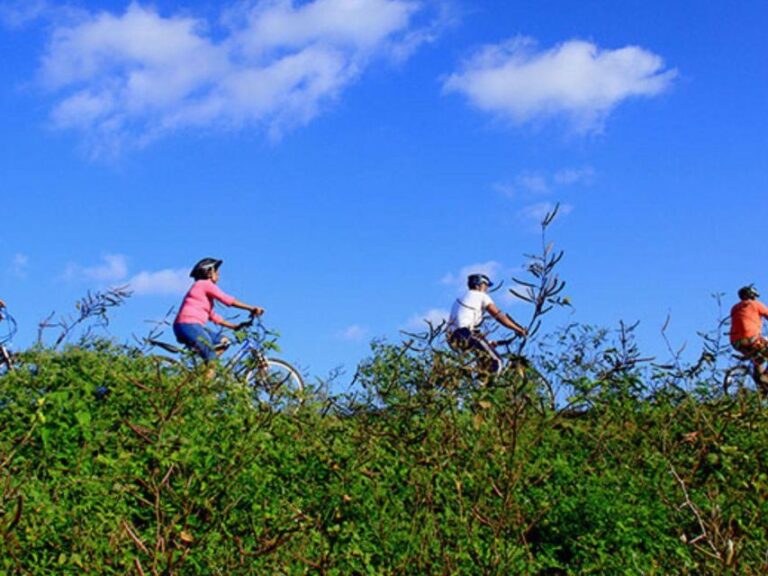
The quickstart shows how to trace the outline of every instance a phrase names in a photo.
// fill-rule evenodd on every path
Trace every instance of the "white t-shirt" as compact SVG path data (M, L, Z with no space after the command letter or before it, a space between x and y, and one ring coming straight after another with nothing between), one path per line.
M477 290L468 290L465 295L455 301L452 308L449 321L449 329L454 330L460 328L476 329L482 323L483 315L489 305L493 304L493 301L487 293Z

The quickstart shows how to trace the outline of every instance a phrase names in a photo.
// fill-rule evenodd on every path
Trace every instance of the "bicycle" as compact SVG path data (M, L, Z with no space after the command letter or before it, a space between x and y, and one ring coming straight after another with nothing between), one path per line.
M263 324L259 318L257 322L252 315L250 319L238 325L236 332L245 334L235 342L226 344L224 350L237 345L237 350L223 365L226 370L231 371L239 381L243 382L251 389L255 406L265 405L277 407L281 400L294 400L301 404L305 384L299 370L284 360L267 356L266 352L271 345L269 338L274 335ZM197 355L188 350L148 336L144 341L151 346L161 348L174 355L192 357L197 361ZM178 359L160 356L161 361L179 365ZM255 325L255 331L248 330Z
M746 387L745 383L750 377L756 388L765 396L768 396L768 373L761 373L748 354L735 353L730 356L739 363L724 370L722 387L725 395L729 395L731 388L735 385L737 392Z
M489 340L486 334L477 333L474 335L482 337L476 338L476 342L483 342L488 345L485 349L464 343L460 341L451 344L451 337L448 338L450 348L456 352L470 352L473 357L471 362L462 365L463 369L477 376L491 377L492 376L499 377L513 367L526 366L530 363L524 356L512 352L510 346L520 337L516 335L500 340ZM494 349L501 348L505 351L500 353Z
M0 375L3 375L14 370L14 366L13 355L7 346L13 339L17 331L17 324L13 316L7 312L7 308L3 307L0 311L0 321L4 321L6 325L6 331L0 338Z

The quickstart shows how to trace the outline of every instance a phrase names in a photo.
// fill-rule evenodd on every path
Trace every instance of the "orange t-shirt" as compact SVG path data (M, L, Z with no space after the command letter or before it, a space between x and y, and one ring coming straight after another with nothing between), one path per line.
M762 317L768 318L768 307L762 303L756 300L744 300L735 305L731 311L731 323L730 340L732 343L745 338L753 338L761 335L762 327Z

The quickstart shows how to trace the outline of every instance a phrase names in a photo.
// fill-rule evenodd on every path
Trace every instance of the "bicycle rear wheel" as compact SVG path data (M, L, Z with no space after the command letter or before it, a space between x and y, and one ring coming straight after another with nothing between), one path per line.
M304 389L304 382L299 370L283 360L272 358L265 358L264 367L251 369L246 374L245 380L252 391L255 405L266 403L274 407L284 407L290 404L301 403L301 394Z
M0 375L3 375L14 370L13 360L9 352L4 346L0 345Z

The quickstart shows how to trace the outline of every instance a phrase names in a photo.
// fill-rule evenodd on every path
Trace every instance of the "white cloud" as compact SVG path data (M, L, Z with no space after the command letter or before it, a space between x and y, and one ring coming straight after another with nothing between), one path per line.
M428 323L435 327L448 320L450 313L448 310L439 308L434 308L422 313L413 315L407 322L406 329L426 329Z
M554 174L553 180L556 184L568 186L578 184L590 184L595 177L595 173L593 168L587 166L579 169L572 169L562 170Z
M493 188L506 196L518 198L527 198L544 196L568 187L579 185L588 185L592 183L595 173L593 168L587 166L582 168L561 170L551 174L531 172L525 172L518 175L510 182L501 182L493 184Z
M213 36L206 21L186 16L162 16L154 10L133 2L121 16L106 12L94 13L75 23L56 27L43 60L41 75L45 86L60 97L51 114L55 127L81 130L92 143L94 155L127 143L137 146L181 128L200 127L227 129L258 126L276 137L313 119L367 68L375 58L397 57L418 31L413 21L423 5L413 0L317 0L299 3L291 0L244 1L226 13L224 35Z
M455 287L459 291L466 289L466 282L467 278L470 274L479 273L485 274L495 282L499 279L503 272L502 266L499 262L493 261L487 261L468 265L461 268L457 274L450 273L445 275L441 280L442 284Z
M676 70L665 69L662 58L635 45L613 50L604 50L589 42L572 40L545 51L535 51L535 41L522 36L500 44L487 46L465 63L463 70L450 76L444 83L445 91L462 93L476 107L516 123L524 123L534 119L552 116L566 116L577 132L600 131L607 115L620 103L630 97L657 95L667 89L676 75Z
M337 334L337 337L342 340L349 341L361 341L366 338L369 333L368 329L357 324L349 326Z
M10 269L11 273L15 276L19 278L24 278L27 276L27 272L29 265L29 259L27 255L20 253L16 253L13 257Z
M11 28L19 28L39 18L50 10L47 0L14 0L0 5L0 22Z
M520 218L530 224L538 227L544 219L547 214L552 212L555 208L555 204L551 202L539 202L525 207L518 212ZM558 211L558 215L563 216L572 212L573 208L570 204L560 204Z
M412 16L418 9L418 5L414 2L383 0L316 0L296 7L290 0L257 3L247 16L248 25L236 38L243 50L250 55L260 55L269 50L279 48L299 48L316 43L328 43L360 49L372 49L386 41L393 31L406 29Z
M187 269L165 269L153 272L143 271L133 276L128 282L129 288L136 295L150 295L183 294L189 289L191 282Z
M118 282L125 279L128 273L127 259L124 255L116 254L107 254L102 257L103 264L93 266L83 266L76 264L68 264L63 275L66 280L82 279L102 283L109 283Z
M527 204L517 211L517 216L533 229L539 230L539 226L546 214L552 211L555 207L555 202L542 200L542 197L551 196L555 194L562 195L573 187L591 185L595 177L595 170L589 166L579 168L572 168L560 170L553 173L532 173L526 172L517 176L509 182L497 183L493 185L494 189L506 196ZM559 215L563 216L573 211L573 204L560 202Z
M524 173L515 177L513 181L493 184L493 188L506 196L513 197L517 197L523 195L543 195L551 192L551 185L546 175L529 173Z
M107 254L102 257L102 263L94 266L87 266L71 263L67 266L63 275L63 279L69 281L83 280L87 282L94 282L101 285L125 284L136 295L151 295L184 294L191 284L187 269L166 269L155 271L141 271L133 275L129 274L128 258L121 254Z

